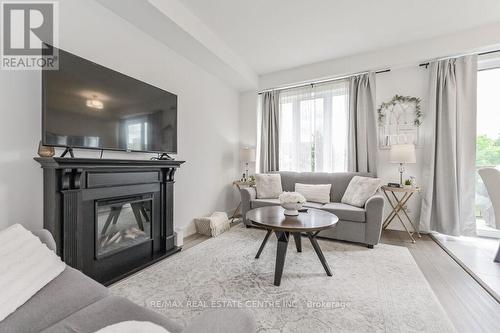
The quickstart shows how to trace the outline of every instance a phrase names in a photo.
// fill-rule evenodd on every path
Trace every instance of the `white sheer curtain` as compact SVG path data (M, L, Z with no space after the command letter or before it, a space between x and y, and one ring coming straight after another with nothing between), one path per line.
M341 172L347 170L348 132L349 87L347 79L330 83L316 85L281 91L279 97L279 166L281 171Z

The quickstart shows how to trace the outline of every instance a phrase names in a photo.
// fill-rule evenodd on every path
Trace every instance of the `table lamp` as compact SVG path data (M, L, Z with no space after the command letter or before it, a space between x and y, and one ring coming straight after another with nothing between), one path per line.
M249 175L248 166L250 162L255 162L256 155L255 152L256 152L254 148L245 147L240 150L240 160L245 163L245 173L244 178L245 182L247 180Z
M414 144L399 144L395 145L392 145L390 149L390 155L389 159L391 163L399 163L400 165L399 169L400 177L400 185L403 185L403 180L404 164L416 163L416 159L415 146Z

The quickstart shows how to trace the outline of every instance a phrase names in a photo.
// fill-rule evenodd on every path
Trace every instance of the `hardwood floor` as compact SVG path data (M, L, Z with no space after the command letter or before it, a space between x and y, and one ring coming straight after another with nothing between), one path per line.
M406 232L387 230L383 232L381 242L393 245L404 246L408 248L438 299L458 332L498 332L500 325L500 304L484 289L461 267L435 242L428 235L424 235L414 244L409 240Z
M500 303L500 263L493 262L499 245L499 238L475 237L467 237L463 236L459 237L449 236L435 233L431 236L448 254L497 300Z
M204 235L198 234L194 234L184 238L184 243L182 247L183 252L184 251L206 240L210 238L210 237Z
M407 247L417 263L435 294L458 332L498 332L500 325L500 304L489 294L438 245L429 236L425 235L418 239L416 244L411 243L406 232L387 230L382 233L381 243ZM185 238L183 250L186 250L210 238L203 235L196 234Z

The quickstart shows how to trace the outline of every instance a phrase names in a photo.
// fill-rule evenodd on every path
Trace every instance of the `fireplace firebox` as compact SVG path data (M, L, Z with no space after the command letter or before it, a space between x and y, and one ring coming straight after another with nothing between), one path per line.
M146 160L123 160L68 158L34 158L41 164L44 174L44 227L52 233L56 241L58 254L69 265L80 270L87 275L104 284L110 284L181 249L174 245L173 222L173 199L174 174L183 162L167 160L154 161Z
M96 215L94 220L96 224L95 233L95 256L98 259L111 255L120 251L152 240L151 230L152 218L151 214L152 210L152 195L144 195L146 196L132 197L109 200L100 200L96 201Z

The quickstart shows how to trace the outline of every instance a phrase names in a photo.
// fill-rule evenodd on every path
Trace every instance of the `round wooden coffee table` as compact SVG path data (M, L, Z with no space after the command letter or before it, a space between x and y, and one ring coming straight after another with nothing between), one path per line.
M290 216L284 215L284 209L280 206L270 206L253 209L248 211L246 217L255 225L267 229L267 233L259 249L255 258L259 258L272 232L274 232L278 240L274 283L277 287L280 285L287 248L290 234L294 237L297 251L301 253L301 234L305 233L309 239L328 276L332 276L332 274L319 245L315 237L320 231L331 228L338 222L338 217L331 213L317 209L308 208L307 212L300 212L298 216Z

